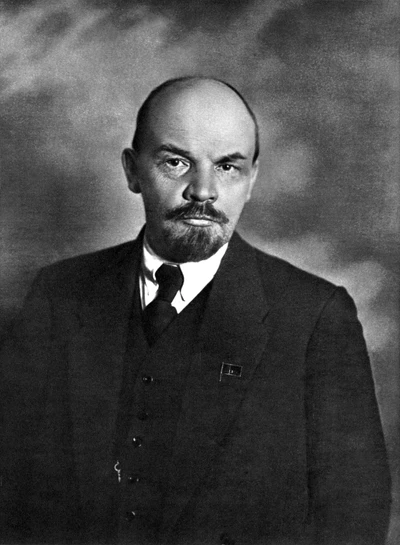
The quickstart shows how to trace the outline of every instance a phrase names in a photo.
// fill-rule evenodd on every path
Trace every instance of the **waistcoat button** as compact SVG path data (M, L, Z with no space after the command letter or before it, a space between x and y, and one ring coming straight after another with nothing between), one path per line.
M129 511L127 512L126 513L126 520L128 521L132 521L134 520L136 516L136 512L134 511Z
M141 447L143 442L143 439L141 437L137 436L132 438L132 443L135 448Z

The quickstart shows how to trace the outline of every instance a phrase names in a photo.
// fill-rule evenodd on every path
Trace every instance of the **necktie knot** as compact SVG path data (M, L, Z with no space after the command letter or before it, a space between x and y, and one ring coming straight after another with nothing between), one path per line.
M156 271L155 276L157 281L159 285L159 287L157 295L157 299L165 301L171 304L178 291L182 288L183 282L183 276L180 267L166 264L164 264Z

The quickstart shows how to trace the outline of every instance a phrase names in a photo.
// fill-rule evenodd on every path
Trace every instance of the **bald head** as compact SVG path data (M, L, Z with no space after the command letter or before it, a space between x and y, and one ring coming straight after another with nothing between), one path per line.
M222 81L205 78L185 78L166 82L151 93L139 111L137 127L132 148L123 150L122 160L130 191L142 194L146 216L146 239L157 255L174 262L199 261L209 257L230 240L245 204L249 200L258 172L258 131L254 115L240 94Z
M245 99L233 86L221 80L195 76L190 76L168 80L154 89L145 100L138 112L136 129L132 143L132 147L139 153L146 145L146 138L151 130L151 125L164 115L173 103L175 109L177 102L182 105L189 99L191 110L201 110L204 114L204 122L212 123L213 113L224 113L227 125L231 120L230 118L238 116L243 120L243 127L251 123L254 134L254 147L253 164L258 159L259 151L259 130L257 120L254 113Z

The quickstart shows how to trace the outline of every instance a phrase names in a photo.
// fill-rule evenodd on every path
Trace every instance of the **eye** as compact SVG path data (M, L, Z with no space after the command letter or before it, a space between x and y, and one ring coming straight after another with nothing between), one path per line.
M186 165L181 159L177 158L169 158L171 159L167 159L165 162L168 166L174 168L181 167L185 167Z
M183 176L187 173L190 168L190 163L187 159L177 156L173 156L169 154L169 155L161 157L159 161L158 166L165 175L169 177L175 178Z
M220 164L218 168L224 172L232 172L238 170L238 167L232 164L228 163Z

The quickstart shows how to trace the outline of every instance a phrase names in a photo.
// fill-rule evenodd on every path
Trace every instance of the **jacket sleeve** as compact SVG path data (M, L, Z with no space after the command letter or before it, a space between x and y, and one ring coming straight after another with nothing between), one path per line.
M390 508L390 478L383 436L375 394L372 374L361 325L357 318L355 305L344 288L338 288L330 298L322 311L309 343L307 352L306 389L306 403L308 434L309 489L311 500L311 513L316 544L339 545L383 545L387 532Z
M31 525L30 514L31 465L35 454L37 438L36 432L44 401L44 388L47 368L51 359L51 308L39 277L27 296L23 309L15 322L10 335L4 344L0 353L1 367L0 394L2 414L1 423L1 474L1 519L0 542L5 543L23 543L29 539Z

